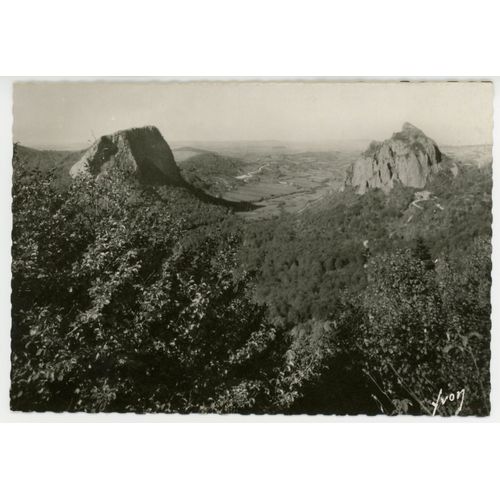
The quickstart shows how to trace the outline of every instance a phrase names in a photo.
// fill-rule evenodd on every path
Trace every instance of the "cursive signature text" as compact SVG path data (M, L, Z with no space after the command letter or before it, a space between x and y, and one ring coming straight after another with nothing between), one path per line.
M462 409L465 397L465 389L445 395L444 396L441 388L435 401L431 403L434 409L432 414L434 417L440 405L442 407L448 402L459 402L459 405L454 415L458 415Z

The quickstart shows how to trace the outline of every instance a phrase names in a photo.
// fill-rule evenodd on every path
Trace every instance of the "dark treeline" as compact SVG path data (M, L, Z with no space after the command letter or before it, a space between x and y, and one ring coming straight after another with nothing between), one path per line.
M464 170L458 177L437 178L429 188L437 198L420 209L411 206L415 190L398 187L388 196L376 190L360 196L351 192L337 193L313 210L257 223L245 222L226 208L205 203L183 188L142 187L112 170L96 179L82 177L62 188L56 171L33 169L15 150L13 191L12 370L11 405L14 410L179 412L428 414L440 389L450 392L465 388L466 396L461 414L489 414L491 170ZM442 406L439 414L453 414L456 407Z

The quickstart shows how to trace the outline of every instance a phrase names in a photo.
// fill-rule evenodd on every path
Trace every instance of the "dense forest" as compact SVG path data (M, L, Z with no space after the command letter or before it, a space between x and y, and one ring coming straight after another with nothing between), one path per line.
M12 370L11 405L14 410L55 411L301 413L433 414L432 402L440 392L466 391L461 415L489 414L489 373L491 257L491 169L463 168L459 175L439 174L428 187L433 198L414 206L415 190L399 186L386 195L376 188L361 196L348 189L335 193L301 214L285 214L267 221L249 222L225 207L204 202L184 188L142 186L115 169L95 179L81 176L67 184L60 182L60 166L40 168L15 147L13 187ZM442 415L454 414L457 407L443 405L436 412Z
M375 188L360 196L349 189L324 199L322 204L300 214L290 214L267 221L260 221L245 226L245 239L241 252L246 268L258 273L257 296L271 305L274 315L292 323L313 317L322 319L335 310L337 300L347 292L357 293L366 287L367 279L366 265L374 256L405 249L421 249L416 253L428 255L428 259L455 260L464 257L477 238L489 241L491 234L491 169L480 170L470 168L455 177L450 173L445 171L428 185L435 197L417 208L411 205L416 189L398 186L387 195Z

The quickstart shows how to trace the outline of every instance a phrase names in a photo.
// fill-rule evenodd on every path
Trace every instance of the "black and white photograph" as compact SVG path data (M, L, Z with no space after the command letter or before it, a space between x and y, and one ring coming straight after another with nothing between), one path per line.
M487 417L491 412L490 391L493 87L491 81L278 81L96 81L18 81L13 84L12 191L12 257L10 406L11 412L255 415L363 415L368 416Z
M0 500L150 500L294 500L497 499L499 488L497 451L500 447L500 179L499 6L490 1L307 0L211 0L88 0L84 2L4 0L0 14Z

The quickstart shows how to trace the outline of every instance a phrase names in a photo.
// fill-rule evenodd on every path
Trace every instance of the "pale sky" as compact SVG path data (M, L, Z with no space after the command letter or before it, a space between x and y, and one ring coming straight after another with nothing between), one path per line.
M14 84L14 140L29 146L66 148L88 144L98 137L122 129L152 124L159 128L167 142L255 140L272 140L328 143L379 140L387 138L407 121L421 129L439 144L446 145L484 144L492 142L493 84L464 82L456 83L438 82L426 83L270 82L183 82L179 83L115 82L28 82Z

